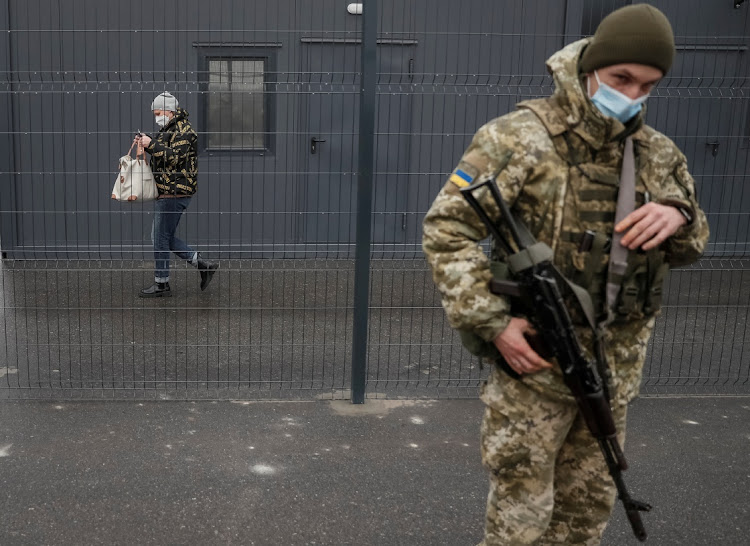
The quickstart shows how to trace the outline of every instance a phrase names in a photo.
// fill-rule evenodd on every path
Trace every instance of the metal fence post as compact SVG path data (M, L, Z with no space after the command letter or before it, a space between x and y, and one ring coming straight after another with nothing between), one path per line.
M363 6L363 15L361 65L362 70L360 96L359 139L355 264L353 329L352 352L352 375L351 380L352 404L364 404L365 395L368 342L369 289L370 254L372 210L372 184L374 160L375 103L376 97L375 91L377 72L377 28L378 4L377 0L367 0Z
M12 113L13 88L12 83L12 75L11 28L9 0L1 0L0 5L0 29L2 36L4 54L0 56L0 79L2 79L2 85L7 87L8 91L0 102L0 127L6 127L9 133L0 137L0 149L5 150L0 159L0 172L6 173L0 177L0 191L2 191L4 204L16 203L14 178L15 174L14 156L15 152L14 141L16 137L14 133L15 124ZM15 247L18 242L16 230L16 224L13 219L13 206L2 206L0 212L0 232L6 236L5 249L0 259L4 259L6 255L5 250Z

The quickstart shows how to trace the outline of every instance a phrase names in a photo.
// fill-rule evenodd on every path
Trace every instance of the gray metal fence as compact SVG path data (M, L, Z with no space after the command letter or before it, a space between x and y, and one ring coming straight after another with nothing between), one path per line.
M134 2L0 0L0 147L7 152L0 155L0 398L39 397L78 398L228 398L349 397L353 378L365 380L368 396L474 396L483 374L447 324L420 250L422 217L477 128L525 99L549 94L553 88L543 61L566 43L592 33L604 14L631 1L549 0L380 0L358 14L357 3L334 0L282 0L272 3L241 0ZM644 394L750 394L749 283L750 193L747 189L750 142L750 6L732 1L663 0L649 2L667 13L675 29L679 53L674 68L649 99L648 122L674 139L688 157L713 233L704 261L672 273L644 377ZM180 224L179 235L222 266L211 287L201 293L195 269L173 260L171 299L143 300L137 292L153 280L152 204L120 204L108 198L118 163L137 130L154 131L150 101L167 88L189 112L200 141L198 192ZM369 41L362 22L368 14L377 31ZM371 114L374 130L362 125Z

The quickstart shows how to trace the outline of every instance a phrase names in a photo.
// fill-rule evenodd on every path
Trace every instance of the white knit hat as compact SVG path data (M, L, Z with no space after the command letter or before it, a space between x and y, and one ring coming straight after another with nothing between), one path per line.
M162 110L175 112L178 107L178 102L176 98L169 92L165 91L156 97L152 103L151 108L152 111L157 110Z

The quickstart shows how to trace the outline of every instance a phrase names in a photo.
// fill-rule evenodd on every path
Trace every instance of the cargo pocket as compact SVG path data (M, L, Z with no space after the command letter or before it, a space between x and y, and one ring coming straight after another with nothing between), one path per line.
M655 249L644 253L631 251L628 257L628 266L623 278L616 308L617 315L630 321L652 316L659 312L662 304L663 286L669 270L669 265L664 261L665 253Z
M596 312L600 310L605 296L606 272L609 261L610 239L605 234L591 232L592 241L588 250L580 250L580 246L570 252L571 273L569 279L589 292Z
M622 280L621 286L615 307L617 315L628 320L635 320L643 318L644 315L643 310L645 302L645 292L648 274L648 268L644 256L631 251L628 266Z

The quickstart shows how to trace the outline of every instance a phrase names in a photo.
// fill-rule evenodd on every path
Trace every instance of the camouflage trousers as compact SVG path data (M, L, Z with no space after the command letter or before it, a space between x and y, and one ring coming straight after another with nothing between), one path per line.
M481 430L481 446L482 462L490 473L490 489L487 505L484 546L546 545L553 544L598 545L614 505L616 492L598 444L590 434L569 393L542 389L511 378L496 369L482 390L482 400L487 404ZM621 405L613 409L619 440L623 443L627 405Z

